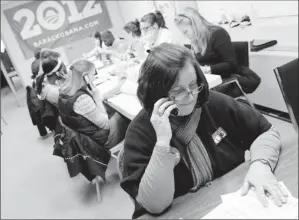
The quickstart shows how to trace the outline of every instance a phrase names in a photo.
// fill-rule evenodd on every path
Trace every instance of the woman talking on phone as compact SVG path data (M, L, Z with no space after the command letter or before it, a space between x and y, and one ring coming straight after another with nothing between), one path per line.
M103 94L94 86L92 82L94 79L95 67L93 63L85 59L81 59L76 61L71 65L68 77L64 84L60 89L59 104L60 115L63 123L70 128L78 132L80 132L90 137L100 145L108 149L113 147L124 139L125 133L129 123L129 120L116 112L109 118L109 116L104 106L102 101L119 92L120 88L125 81L125 80L121 78L118 84L107 93Z
M272 195L276 204L280 206L286 202L286 194L280 187L273 173L279 157L281 145L279 133L258 111L252 109L249 105L237 102L233 98L214 91L209 91L207 81L191 51L184 47L179 45L163 43L152 50L143 64L141 68L137 95L144 108L131 123L126 134L123 158L123 178L120 186L135 200L135 211L132 218L139 217L147 212L155 214L160 214L172 204L173 199L189 192L194 192L212 180L223 175L244 162L244 152L250 149L251 157L251 164L245 180L242 195L247 194L250 186L254 186L258 197L262 203L266 205L265 191Z

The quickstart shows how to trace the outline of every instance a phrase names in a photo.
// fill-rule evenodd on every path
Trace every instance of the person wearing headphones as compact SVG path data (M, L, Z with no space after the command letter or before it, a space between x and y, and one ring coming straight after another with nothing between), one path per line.
M37 93L38 97L42 100L46 100L53 104L57 106L59 94L59 88L65 80L67 74L67 70L65 65L61 58L59 53L49 49L41 49L41 51L36 54L37 59L39 63L39 72L35 80L35 86Z
M244 154L246 150L250 150L251 156L251 164L244 182L242 195L246 195L251 185L255 187L257 195L261 202L266 205L265 191L272 195L275 203L279 206L287 202L286 198L287 194L281 189L273 173L279 158L281 146L280 135L265 117L248 105L238 102L226 95L213 91L209 91L208 84L198 63L190 50L183 46L172 44L164 43L152 49L141 68L137 94L143 108L131 123L126 133L122 165L123 165L121 186L131 197L135 203L134 219L146 213L161 214L172 204L173 199L188 193L196 191L211 181L227 173L244 162Z

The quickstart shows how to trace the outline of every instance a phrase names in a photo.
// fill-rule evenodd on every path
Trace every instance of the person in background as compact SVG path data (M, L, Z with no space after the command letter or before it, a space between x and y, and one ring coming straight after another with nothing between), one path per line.
M141 34L140 25L140 21L139 23L138 19L133 20L135 21L131 21L127 23L124 27L124 29L128 35L129 34L134 38L138 38L136 39L140 38Z
M246 195L251 185L255 187L257 196L263 204L267 205L265 191L272 195L275 203L279 206L287 202L287 194L281 189L273 172L278 161L281 147L280 135L264 116L246 104L238 102L226 95L213 91L209 91L208 84L196 59L186 47L174 44L164 43L152 49L141 68L137 96L144 107L130 124L125 138L121 187L134 199L135 205L134 219L148 212L154 214L162 214L172 203L173 199L189 192L194 192L211 181L227 173L244 162L244 154L246 150L250 150L251 156L251 164L244 182L242 195ZM177 108L176 114L172 111Z
M141 34L140 23L137 18L136 20L127 23L124 27L125 32L131 35L133 39L129 45L127 52L130 56L132 58L136 57L137 59L143 57L144 57L144 48L141 39Z
M145 45L144 46L146 51L150 50L154 47L159 45L162 43L173 43L173 38L172 34L168 29L165 22L164 18L161 12L159 11L154 12L156 13L149 13L145 15L141 18L140 27L142 35L142 39Z
M203 17L200 14L196 9L188 7L175 17L175 23L177 26L186 37L190 39L191 43L191 48L195 55L197 60L201 66L204 74L213 74L220 75L224 80L232 76L237 78L244 92L251 93L255 91L261 81L260 77L254 72L246 66L239 65L237 59L235 51L230 37L226 30L209 22ZM232 97L238 97L242 94L239 88L234 83L229 85L215 88L219 92L226 94Z
M83 54L83 57L89 57L96 56L100 56L100 55L103 50L103 43L100 32L96 31L94 35L94 40L95 46L93 50L85 54Z
M123 39L119 38L115 38L111 31L108 30L102 33L102 38L103 42L107 48L105 48L109 51L119 53L125 53L128 46L128 43Z
M224 78L230 77L233 73L237 73L238 69L236 57L232 44L231 39L229 35L226 30L209 22L203 17L199 13L196 9L190 7L186 7L182 12L177 15L175 19L175 23L180 31L191 41L191 48L195 55L197 60L202 67L204 74L213 74L220 75Z
M38 58L37 60L36 54L40 52L37 51L35 54L36 59L32 62L31 67L32 75L31 77L33 82L32 83L32 87L30 86L26 86L26 97L27 105L32 123L35 127L36 125L40 135L43 139L47 138L48 130L47 132L46 126L43 122L42 114L43 108L43 101L38 98L35 89L34 91L35 84L34 86L36 76L37 76L39 72L39 68L40 64Z
M103 104L103 100L107 99L115 94L119 93L120 88L124 82L124 78L120 78L119 83L109 91L103 94L95 87L93 86L92 82L94 79L95 67L93 63L84 59L79 59L72 64L70 68L70 72L68 77L64 84L60 89L59 100L58 107L59 105L60 116L63 123L70 128L78 132L88 136L99 144L107 149L110 149L123 140L129 123L128 119L116 112L115 112L109 116Z
M38 75L36 78L36 90L38 95L41 100L45 100L49 101L53 105L57 106L59 94L59 88L63 83L66 77L67 73L66 67L59 53L49 49L42 49L38 56L37 54L40 66Z

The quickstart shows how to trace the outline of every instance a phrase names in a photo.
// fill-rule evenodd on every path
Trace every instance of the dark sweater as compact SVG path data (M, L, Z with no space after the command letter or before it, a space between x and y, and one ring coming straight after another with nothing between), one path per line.
M219 177L236 167L244 161L244 152L248 150L257 137L269 129L271 125L261 114L245 104L237 102L233 99L225 95L211 91L210 94L209 103L204 106L198 127L197 132L205 147L211 160L214 178ZM124 162L123 179L120 185L135 201L135 210L133 218L140 216L146 212L136 201L135 199L138 193L139 186L141 179L150 160L156 143L156 136L155 131L150 121L150 116L143 109L134 119L127 130L124 147ZM174 169L174 175L175 189L174 198L188 193L193 184L192 176L190 171L182 159ZM226 131L227 135L217 146L213 141L212 135L220 126ZM177 148L182 156L185 154L185 149L171 141L171 146ZM264 146L260 146L261 151L270 150L278 157L276 150ZM271 163L274 169L277 161L274 159ZM262 155L259 151L257 154Z
M196 57L200 65L204 66L206 65L211 67L211 73L216 75L220 75L224 78L230 77L233 73L234 74L238 73L238 68L237 61L234 49L229 35L225 29L219 27L212 32L212 35L208 44L207 49L203 57L200 53L196 53Z

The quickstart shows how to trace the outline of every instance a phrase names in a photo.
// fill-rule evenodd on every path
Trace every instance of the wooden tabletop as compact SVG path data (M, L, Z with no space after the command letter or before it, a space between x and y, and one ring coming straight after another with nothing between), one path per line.
M249 162L245 162L230 172L220 178L214 180L210 186L201 188L200 190L195 193L190 193L176 199L174 201L172 206L168 212L158 217L162 219L176 219L180 218L187 219L198 219L203 217L222 202L220 195L234 192L241 188L246 174L249 167ZM279 181L283 181L286 186L294 197L298 198L298 135L297 137L283 141L283 144L279 161L276 169L274 173L278 180ZM148 214L147 215L141 216L140 219L156 218Z

